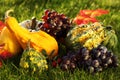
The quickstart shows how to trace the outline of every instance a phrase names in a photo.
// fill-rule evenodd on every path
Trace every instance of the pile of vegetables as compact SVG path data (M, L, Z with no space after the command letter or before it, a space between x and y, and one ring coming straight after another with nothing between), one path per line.
M49 68L48 66L49 60L54 61L50 64L54 67L58 66L63 70L68 70L73 71L76 67L81 68L81 66L88 70L90 72L99 72L106 68L110 66L114 67L118 66L117 56L114 55L112 51L108 50L113 48L116 47L117 43L117 37L114 30L113 30L111 26L104 26L102 22L101 24L95 17L103 14L107 14L109 12L105 10L97 9L99 10L81 10L79 14L72 20L64 15L52 10L46 10L44 16L42 17L42 21L37 20L35 17L30 20L25 20L19 23L18 22L16 18L14 17L9 16L10 11L12 10L8 10L5 15L5 23L1 22L0 23L0 58L4 60L15 56L16 55L20 54L22 55L20 61L20 67L33 73L37 72L41 73ZM61 45L65 46L65 49L64 49L66 53L62 54L60 50L61 50ZM57 62L53 59L57 57Z

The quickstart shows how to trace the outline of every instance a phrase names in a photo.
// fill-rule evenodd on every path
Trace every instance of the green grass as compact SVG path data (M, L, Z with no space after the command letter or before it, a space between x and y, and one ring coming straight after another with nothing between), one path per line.
M31 19L33 16L37 17L40 21L45 9L48 9L55 10L58 12L63 13L69 17L70 19L74 18L79 11L79 10L86 9L99 9L97 8L105 9L110 11L110 13L101 17L98 17L98 19L106 25L112 25L114 30L115 30L118 37L118 43L117 47L113 50L118 57L120 61L120 34L119 36L120 32L120 1L118 0L0 0L0 20L4 20L4 15L6 10L7 11L9 9L14 9L14 13L10 15L12 15L20 22L27 19ZM14 59L10 59L5 61L3 61L3 65L1 69L0 67L0 80L119 80L120 78L120 66L116 68L110 68L100 73L92 74L87 73L87 71L75 69L74 73L65 72L58 68L51 68L46 72L40 75L41 74L34 74L32 75L29 73L20 69L18 63L19 65L19 57L15 57Z

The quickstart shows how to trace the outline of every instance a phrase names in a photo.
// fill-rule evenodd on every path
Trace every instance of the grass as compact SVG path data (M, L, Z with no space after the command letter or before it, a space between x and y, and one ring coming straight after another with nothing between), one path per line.
M117 47L113 50L118 57L120 61L120 34L120 12L120 1L118 0L28 0L0 0L0 20L4 20L4 15L6 10L7 11L9 9L14 9L14 13L10 15L12 15L20 22L27 19L31 19L33 16L37 17L40 21L45 9L50 9L55 10L58 12L63 13L69 17L70 18L74 18L79 11L79 10L86 9L99 9L97 8L105 9L110 11L110 13L101 17L98 19L106 25L112 25L114 30L115 30L118 37L118 43ZM19 58L18 56L14 58L4 61L3 60L3 65L0 69L0 80L119 80L120 78L120 66L116 68L113 68L102 71L104 72L93 74L89 74L85 71L81 69L81 70L76 69L74 73L65 72L59 69L59 67L57 68L51 68L46 72L40 75L41 74L34 74L32 75L20 69L18 65L19 63Z

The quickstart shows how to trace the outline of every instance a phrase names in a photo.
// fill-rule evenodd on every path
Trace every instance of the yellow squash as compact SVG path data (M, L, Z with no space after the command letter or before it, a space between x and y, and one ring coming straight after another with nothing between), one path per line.
M10 55L13 56L21 52L22 50L21 46L20 45L16 39L14 35L10 34L12 33L6 28L8 27L4 27L1 32L0 37L0 55L3 56L2 52L6 51L10 52L4 55L5 56ZM9 57L11 56L7 56Z
M58 45L56 40L51 36L45 32L40 30L41 31L35 32L30 32L26 29L22 27L19 25L17 20L16 19L16 18L9 16L8 15L10 11L8 11L6 15L6 17L5 22L7 27L12 34L15 35L15 36L22 47L24 49L26 49L26 47L29 39L30 41L30 46L37 50L38 51L40 51L44 49L45 51L46 49L47 54L50 55L51 53L52 52L53 52L53 56L56 56L58 52Z

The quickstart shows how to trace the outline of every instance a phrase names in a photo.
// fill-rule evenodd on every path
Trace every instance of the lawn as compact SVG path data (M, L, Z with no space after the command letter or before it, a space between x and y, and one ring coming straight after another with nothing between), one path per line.
M15 17L20 22L27 19L31 19L34 15L38 20L41 20L42 15L44 14L44 10L48 9L55 10L60 13L63 13L68 17L72 19L76 16L79 11L79 10L88 9L94 10L95 9L102 9L109 10L109 14L98 17L98 19L106 25L112 25L114 30L115 30L118 37L118 44L114 50L113 48L114 54L116 54L118 56L119 62L120 64L120 42L119 44L120 38L120 4L119 6L120 2L119 0L0 0L0 20L3 20L4 22L4 16L6 11L10 9L12 9L15 11L11 15ZM92 74L90 74L82 69L74 69L76 70L72 73L71 73L68 71L62 71L59 67L55 68L50 67L49 70L41 74L32 74L32 75L29 73L20 69L18 63L19 65L19 56L14 57L14 58L3 61L3 65L0 69L0 80L119 80L120 78L120 66L116 68L109 68L100 73Z

